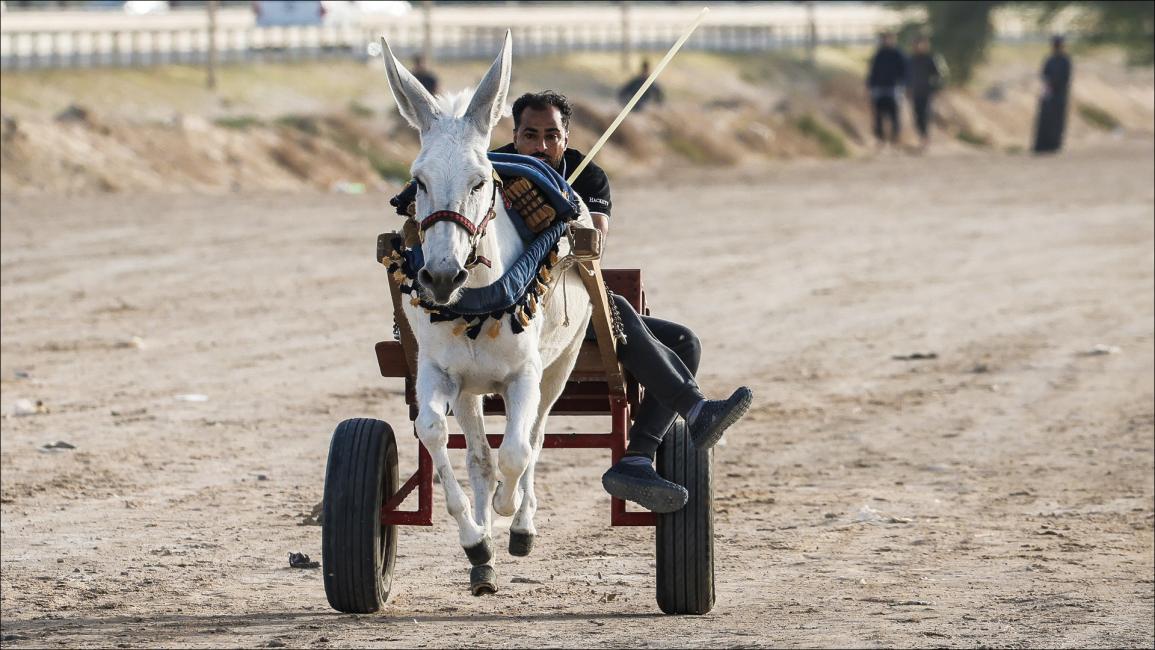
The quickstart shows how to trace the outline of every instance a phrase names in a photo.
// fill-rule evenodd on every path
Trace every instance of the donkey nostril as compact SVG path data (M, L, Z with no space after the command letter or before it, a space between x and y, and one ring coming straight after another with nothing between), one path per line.
M464 283L468 275L468 271L463 269L454 276L453 284L458 285Z
M427 286L431 286L433 283L433 278L430 272L426 269L422 269L418 274L418 278L421 283Z

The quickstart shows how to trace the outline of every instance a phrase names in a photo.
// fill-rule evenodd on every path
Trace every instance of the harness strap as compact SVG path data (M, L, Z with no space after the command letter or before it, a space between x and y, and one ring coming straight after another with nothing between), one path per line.
M428 229L434 224L441 221L450 221L463 228L472 236L476 236L479 230L483 230L488 221L489 214L482 222L480 227L476 225L464 216L457 212L448 210L441 210L433 213L423 219L420 223L420 228L423 232Z

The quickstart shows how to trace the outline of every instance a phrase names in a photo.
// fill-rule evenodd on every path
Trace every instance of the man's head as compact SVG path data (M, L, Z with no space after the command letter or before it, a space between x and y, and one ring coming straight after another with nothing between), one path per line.
M913 48L916 53L925 54L930 51L930 42L928 37L924 35L920 35L914 40Z
M413 58L412 62L413 64L413 69L419 70L423 70L425 67L425 57L421 54L416 54Z
M895 47L896 43L896 36L894 32L890 31L885 31L880 34L880 45L884 47Z
M539 93L525 93L514 102L512 110L514 122L514 145L519 154L534 156L547 162L555 168L560 167L565 149L568 145L568 129L573 110L567 98L562 94L547 90Z
M1055 53L1059 53L1063 51L1065 44L1064 36L1058 35L1053 36L1051 41L1053 50Z
M643 59L641 63L640 74L643 76L648 76L650 72L650 65L648 59Z

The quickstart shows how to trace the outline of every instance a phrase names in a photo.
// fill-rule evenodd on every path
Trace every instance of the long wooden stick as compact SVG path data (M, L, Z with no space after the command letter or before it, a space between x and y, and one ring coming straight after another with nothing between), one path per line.
M571 185L595 156L663 70L704 19L709 11L709 7L703 7L696 19L666 54L647 79L621 111L607 130L600 138L567 180Z

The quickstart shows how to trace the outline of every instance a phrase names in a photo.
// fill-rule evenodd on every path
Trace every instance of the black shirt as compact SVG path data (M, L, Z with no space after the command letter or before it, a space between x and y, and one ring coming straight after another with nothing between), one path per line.
M913 54L909 60L909 81L912 95L924 97L929 95L941 86L941 74L932 54L926 54Z
M573 189L586 204L590 211L604 214L610 217L612 205L609 181L604 171L594 163L590 162L585 168L580 175L572 184ZM568 177L569 172L577 167L586 156L576 149L568 148L564 151L561 169L556 170L564 177ZM510 143L493 151L500 153L518 153L514 144Z
M903 83L907 78L906 60L903 54L896 48L883 46L878 49L871 61L869 75L867 82L868 88L893 88Z

